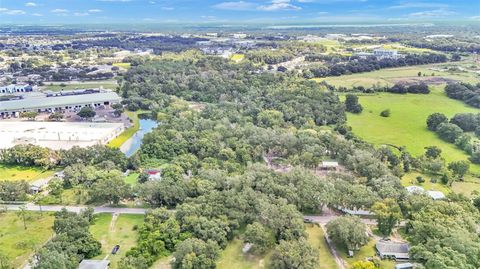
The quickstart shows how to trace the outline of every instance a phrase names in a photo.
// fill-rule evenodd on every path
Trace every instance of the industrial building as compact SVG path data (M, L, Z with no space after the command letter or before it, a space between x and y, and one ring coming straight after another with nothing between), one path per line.
M20 99L4 101L0 101L0 117L18 117L21 112L36 112L40 113L45 112L49 113L61 111L77 111L86 106L89 106L93 108L97 108L121 102L121 97L119 97L117 93L110 91L104 91L94 92L85 90L82 95L81 93L62 95L49 95L47 94L35 96L26 96Z
M22 93L31 92L35 90L38 87L27 84L23 85L10 84L12 85L4 86L0 86L0 94L9 94Z

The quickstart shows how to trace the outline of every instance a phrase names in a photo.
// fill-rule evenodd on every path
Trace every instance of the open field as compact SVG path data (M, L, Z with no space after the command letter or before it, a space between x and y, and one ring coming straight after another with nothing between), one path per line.
M306 226L306 231L308 235L308 241L313 248L318 250L319 258L319 264L317 269L334 269L338 268L334 258L325 239L323 230L317 225L310 224Z
M119 67L127 69L131 68L131 63L113 63L112 65L116 67Z
M55 171L49 170L45 170L41 168L34 167L12 166L8 166L0 164L0 180L25 180L29 182L35 181L35 180L49 177L53 175Z
M125 112L132 121L132 126L129 128L125 130L118 136L112 140L108 143L108 146L114 148L119 148L131 137L139 130L140 126L140 120L138 116L140 114L145 112L143 111L139 111L133 112L131 111L127 111Z
M459 160L468 160L468 155L454 145L441 140L434 132L428 130L426 126L426 120L429 115L435 112L444 113L447 117L451 117L455 114L465 112L478 113L479 109L473 108L466 105L461 102L447 98L443 92L442 87L432 87L432 91L429 95L415 94L408 94L404 95L385 93L375 95L359 96L359 101L364 108L363 112L359 115L347 113L348 123L353 128L353 132L363 139L378 146L386 144L393 144L397 146L406 146L407 150L416 157L423 154L426 146L437 146L442 149L442 156L449 162ZM391 116L387 118L379 116L380 112L386 109L391 109ZM472 165L470 170L476 173L480 173L480 165Z
M234 54L231 56L231 60L236 62L240 62L241 61L245 58L245 55L243 54Z
M19 268L27 263L29 258L33 254L35 250L39 248L53 236L53 232L51 228L54 220L53 214L45 213L41 217L40 213L28 213L26 224L27 228L25 231L23 222L14 212L0 213L0 253L5 254L12 264L13 268Z
M44 90L56 91L67 90L84 89L93 88L98 88L102 87L105 89L116 89L117 85L116 81L114 80L100 80L98 81L90 81L82 82L80 81L72 83L68 83L68 82L62 84L66 84L64 85L60 85L63 83L51 83L52 85L48 83L46 83L46 85L41 87L43 91Z
M125 181L126 183L131 185L133 186L137 184L138 182L138 178L140 174L138 173L130 173L129 175L125 177Z
M239 269L253 269L266 268L266 263L269 259L269 253L264 257L259 257L251 255L244 255L242 251L243 245L243 240L236 238L229 243L225 250L222 251L221 256L217 263L217 268L222 269L228 269L232 268Z
M100 214L96 216L95 223L91 226L90 230L93 236L102 243L102 254L94 259L104 259L107 255L112 264L109 268L116 269L118 261L123 257L124 257L127 251L136 244L138 234L134 227L140 226L143 222L143 215L129 215L123 214L113 218L111 214ZM116 244L120 245L120 251L115 255L110 254L113 248Z
M330 84L339 87L339 86L348 87L359 86L370 87L374 85L382 85L380 86L392 85L398 82L424 82L433 85L443 84L449 81L458 81L474 83L480 82L480 76L470 72L449 72L434 70L436 69L445 67L451 65L443 63L441 64L435 64L383 69L371 72L351 74L335 77L317 78L313 79L319 82L324 81ZM418 77L418 71L427 76ZM431 76L433 72L435 75Z
M412 186L413 185L422 187L425 191L429 191L431 190L436 191L440 191L446 194L450 193L451 191L449 187L445 185L440 182L440 176L431 175L427 175L421 174L417 172L411 172L409 173L404 175L401 180L402 185L406 187L408 186ZM418 176L422 176L425 180L426 181L422 183L418 183L416 177ZM429 180L433 178L437 179L437 183L433 183Z

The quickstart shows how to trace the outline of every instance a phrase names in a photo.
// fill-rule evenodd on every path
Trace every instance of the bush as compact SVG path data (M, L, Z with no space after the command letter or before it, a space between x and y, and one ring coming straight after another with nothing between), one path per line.
M390 117L391 113L390 109L385 109L387 110L383 110L380 114L380 116L385 117Z
M420 182L420 184L425 182L425 179L423 177L419 176L417 176L416 179L419 184Z

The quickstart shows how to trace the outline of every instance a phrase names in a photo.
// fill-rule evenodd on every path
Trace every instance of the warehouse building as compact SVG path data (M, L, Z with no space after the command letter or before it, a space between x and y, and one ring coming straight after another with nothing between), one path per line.
M49 113L63 111L77 111L86 106L89 106L93 108L99 108L103 106L108 106L112 104L119 103L121 100L117 93L110 91L105 91L99 92L71 95L51 96L44 95L24 98L16 100L4 101L0 101L0 117L18 117L21 112L38 112L40 113L45 112Z

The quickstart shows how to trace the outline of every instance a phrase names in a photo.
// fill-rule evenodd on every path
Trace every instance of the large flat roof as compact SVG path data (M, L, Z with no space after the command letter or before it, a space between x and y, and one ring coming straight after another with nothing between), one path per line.
M15 111L21 110L38 109L44 109L77 105L79 104L83 104L100 103L108 101L118 102L122 100L121 99L116 92L102 92L98 93L87 94L77 95L64 96L50 97L43 96L35 97L30 97L23 99L10 101L6 101L0 102L0 112Z

